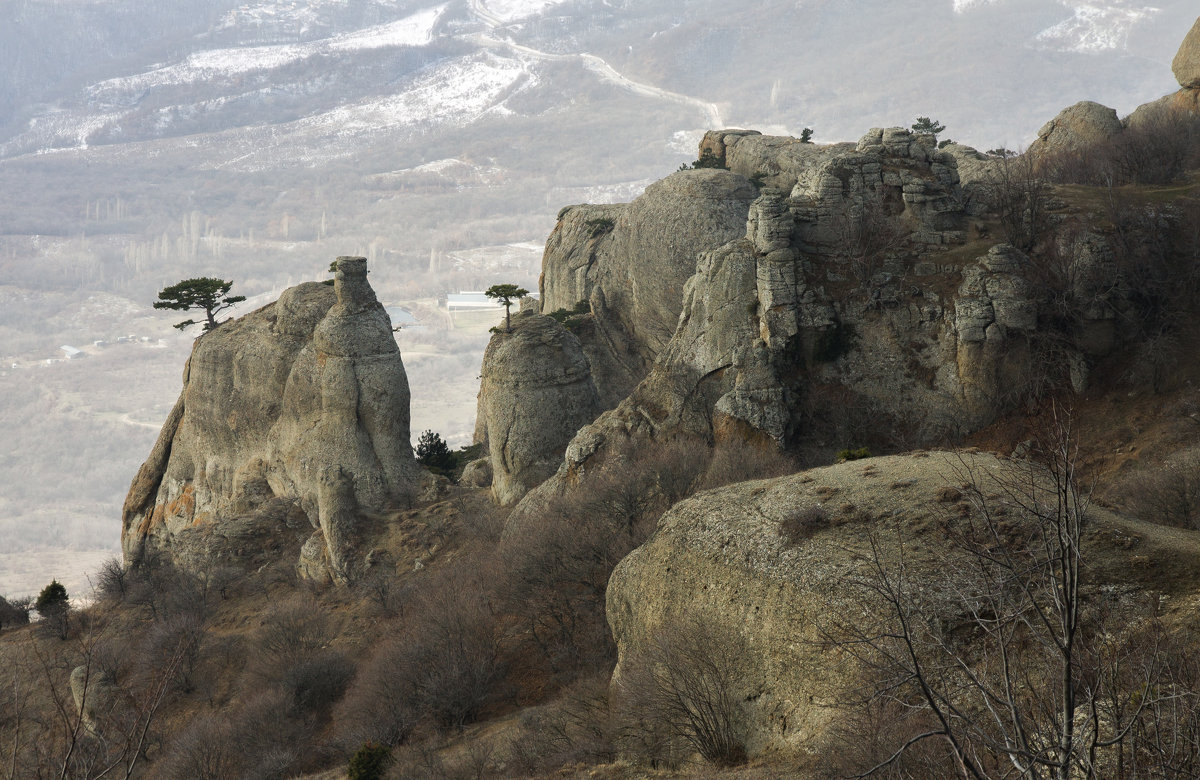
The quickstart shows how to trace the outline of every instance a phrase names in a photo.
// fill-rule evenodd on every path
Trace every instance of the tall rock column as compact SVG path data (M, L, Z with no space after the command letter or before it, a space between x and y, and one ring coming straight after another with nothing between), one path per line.
M340 257L333 290L320 283L306 283L285 291L278 301L199 337L184 376L184 389L154 449L131 486L124 513L123 545L128 563L136 562L149 550L160 549L186 568L201 569L216 560L258 562L295 538L298 524L316 529L302 552L302 570L341 581L352 580L357 561L354 551L364 514L407 502L424 478L412 455L409 436L409 387L388 317L368 283L365 258Z
M492 493L498 504L516 503L525 493L555 473L568 443L580 428L593 420L602 409L580 341L555 319L525 311L514 319L512 333L497 332L485 352L478 403L477 437L485 437L493 472Z

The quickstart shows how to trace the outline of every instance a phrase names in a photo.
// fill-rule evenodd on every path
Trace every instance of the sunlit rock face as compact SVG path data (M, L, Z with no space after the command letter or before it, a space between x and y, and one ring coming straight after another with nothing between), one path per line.
M568 442L582 426L592 421L601 410L588 362L577 338L554 319L529 311L512 318L512 332L499 331L492 338L484 356L478 405L477 430L488 448L493 496L499 504L510 505L555 472Z
M368 283L365 258L339 257L334 286L310 282L286 290L278 301L244 317L225 323L198 339L184 372L184 388L151 454L131 485L123 515L123 546L127 563L136 562L153 549L165 551L180 564L193 569L226 560L255 560L302 534L320 538L304 548L320 558L306 563L308 571L323 569L337 581L353 578L355 526L362 514L408 501L421 478L409 442L409 389L403 364L387 315Z

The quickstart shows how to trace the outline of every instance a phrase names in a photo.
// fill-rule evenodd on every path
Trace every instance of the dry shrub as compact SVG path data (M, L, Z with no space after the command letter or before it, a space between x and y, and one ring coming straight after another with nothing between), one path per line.
M204 620L196 614L184 612L156 621L147 629L142 646L142 668L153 669L163 668L173 661L175 665L174 685L181 692L191 692L196 688L195 670L200 659L202 643L205 637Z
M717 632L696 618L672 626L651 640L647 646L623 660L616 691L618 712L622 727L621 742L628 751L651 764L674 764L684 759L689 752L698 753L705 762L720 766L734 766L747 759L737 695L735 691L739 664L744 651L735 637Z
M355 747L369 741L394 746L402 743L423 722L440 731L455 730L478 718L488 705L502 698L507 686L501 650L501 627L483 585L488 570L477 567L478 561L466 559L463 564L432 575L404 621L399 635L382 644L360 672L335 713L343 745Z
M232 712L215 712L198 715L169 742L161 759L155 763L153 776L174 780L223 780L239 777L267 778L292 776L303 767L313 750L310 730L305 725L287 716L290 703L284 693L276 691L255 696Z
M256 652L250 663L250 674L268 683L278 686L289 702L289 713L323 713L341 697L354 673L354 665L342 652L329 646L339 631L338 622L309 594L299 594L275 606L266 615L254 646Z
M1160 465L1144 467L1124 478L1117 489L1117 494L1123 498L1125 506L1138 518L1148 522L1186 528L1200 528L1200 448L1192 448L1172 455Z
M100 599L119 602L124 600L127 593L130 577L128 571L119 558L113 557L106 560L101 566L96 576L96 591Z
M525 777L552 773L563 767L582 763L591 765L612 762L617 754L613 736L613 726L608 703L608 674L598 674L583 679L565 691L558 701L545 707L528 710L522 715L517 735L511 740L507 750L507 763Z
M610 456L605 465L567 498L549 503L505 549L506 580L504 602L532 646L529 654L544 659L555 672L604 667L616 658L605 620L605 597L609 577L616 564L649 536L663 512L694 489L704 459L695 457L696 444L678 440L664 445L651 443Z
M779 530L780 534L788 545L795 546L800 544L809 539L821 530L831 527L832 519L823 507L816 505L799 509L781 521Z
M1146 114L1114 138L1087 149L1048 156L1039 161L1038 173L1056 183L1104 186L1116 184L1161 185L1176 182L1189 170L1200 166L1200 118L1183 111L1160 108Z
M739 440L730 440L721 444L715 449L708 467L700 482L700 488L709 489L754 479L767 479L794 473L799 467L789 456L770 444L760 444Z

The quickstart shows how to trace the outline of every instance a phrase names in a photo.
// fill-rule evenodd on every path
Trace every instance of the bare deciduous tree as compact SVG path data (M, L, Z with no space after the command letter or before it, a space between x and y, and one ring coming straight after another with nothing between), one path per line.
M655 637L639 654L623 661L618 693L624 717L641 737L661 735L664 743L651 749L670 750L672 742L685 744L708 762L722 767L743 763L747 758L736 695L737 673L741 649L731 636L712 631L697 619L681 622Z
M887 701L920 714L925 729L911 735L860 776L876 773L900 762L913 747L931 739L944 744L956 774L976 778L1004 777L1067 778L1108 776L1113 758L1151 703L1162 669L1156 662L1122 666L1128 657L1112 648L1108 624L1090 607L1084 585L1082 540L1089 521L1089 493L1079 485L1069 416L1059 414L1057 429L1041 443L1042 464L1011 465L986 473L965 460L958 475L972 510L955 524L951 553L916 573L900 530L892 538L872 537L866 570L853 580L864 608L875 620L840 621L825 632L831 644L859 659L875 683L866 700Z

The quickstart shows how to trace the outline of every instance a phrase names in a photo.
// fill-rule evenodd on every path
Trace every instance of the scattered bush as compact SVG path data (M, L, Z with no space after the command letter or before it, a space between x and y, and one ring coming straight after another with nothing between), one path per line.
M440 731L458 730L478 717L484 707L501 696L505 683L505 668L501 658L500 628L480 582L488 573L480 569L477 561L467 560L462 567L442 571L426 582L425 592L410 612L401 635L381 645L360 672L338 706L336 717L344 744L357 745L370 741L392 746L402 744L422 721Z
M41 615L46 616L54 611L69 609L69 598L65 587L55 579L49 585L45 586L36 599L35 607Z
M731 440L717 446L699 483L700 489L708 489L749 480L772 478L795 472L798 466L789 456L772 443Z
M366 742L350 759L348 769L348 780L383 780L385 771L390 763L391 757L391 750L388 746L372 742Z
M69 634L70 626L69 620L70 610L69 598L65 587L55 579L39 593L34 606L42 618L41 625L43 630L57 636L61 639L65 640Z
M101 566L97 574L96 588L99 595L102 599L121 601L125 598L128 587L129 574L121 561L114 557L106 560Z
M868 447L862 447L855 449L844 449L839 451L836 456L836 462L840 463L864 459L872 457L872 453Z
M578 316L585 315L590 313L590 304L586 299L578 301L572 309L560 308L551 312L547 315L561 323L568 324L570 319Z
M333 649L324 649L283 671L280 683L296 711L305 713L316 712L326 712L344 693L355 672L354 664L341 652Z
M0 596L0 630L6 627L25 625L29 623L28 603L19 601L11 602Z
M946 126L935 120L925 116L920 116L911 126L912 132L917 135L931 136L935 138L946 129Z
M564 766L609 763L617 757L608 698L609 675L607 671L584 679L567 690L558 701L548 706L529 710L522 714L518 731L509 744L506 753L508 763L523 776L551 775Z
M831 526L831 518L823 507L817 505L800 509L780 522L780 534L788 544L793 546L798 545L810 538L821 530Z
M1171 456L1159 466L1144 467L1123 480L1118 490L1130 511L1140 519L1148 522L1193 529L1200 528L1200 449L1189 449Z
M714 153L710 150L705 149L701 153L698 159L693 162L690 167L693 169L726 169L726 167ZM685 170L689 167L685 164L679 170Z
M424 466L435 473L445 475L453 471L457 464L456 459L450 451L448 446L439 434L430 430L425 430L420 436L415 451L416 459Z

